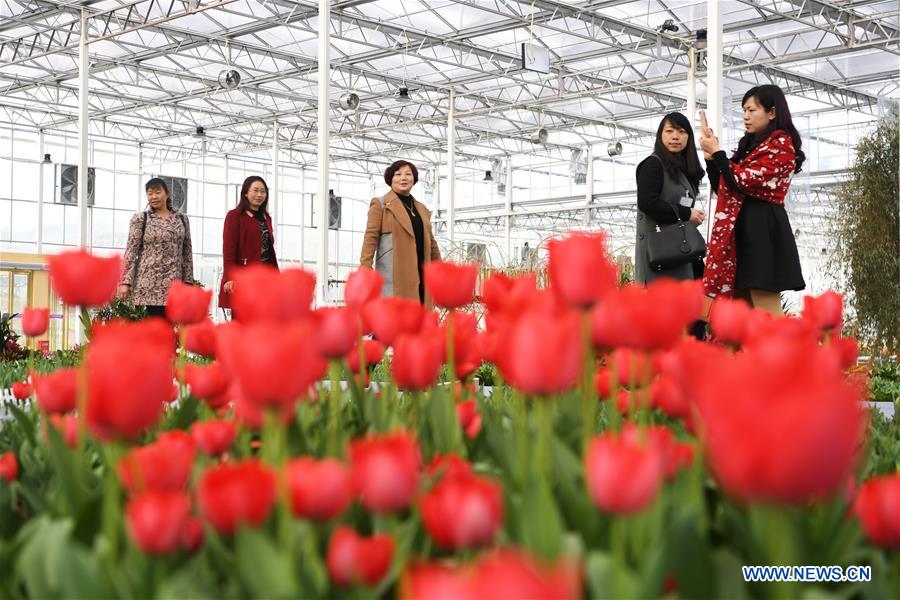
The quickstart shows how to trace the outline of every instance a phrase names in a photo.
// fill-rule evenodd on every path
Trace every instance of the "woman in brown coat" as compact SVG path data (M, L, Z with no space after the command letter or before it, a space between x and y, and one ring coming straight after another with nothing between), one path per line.
M386 278L382 295L416 299L425 304L425 295L422 274L423 264L431 260L441 260L441 255L431 229L431 212L422 204L414 199L411 193L412 188L418 181L418 171L412 163L400 159L386 169L383 180L392 189L383 196L373 198L370 203L360 262L363 267L373 267Z

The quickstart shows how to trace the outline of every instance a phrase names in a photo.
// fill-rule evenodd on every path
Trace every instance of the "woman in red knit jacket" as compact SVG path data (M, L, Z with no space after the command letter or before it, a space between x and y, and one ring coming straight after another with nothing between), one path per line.
M251 176L246 178L242 186L239 204L226 215L223 232L223 256L224 268L219 297L219 307L231 309L231 296L234 284L233 278L235 269L253 263L268 264L277 269L278 265L275 250L272 220L267 211L269 192L265 182L260 176Z

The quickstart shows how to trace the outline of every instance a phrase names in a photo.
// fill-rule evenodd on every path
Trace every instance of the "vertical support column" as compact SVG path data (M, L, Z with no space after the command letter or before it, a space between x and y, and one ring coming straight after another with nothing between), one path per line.
M511 233L512 227L512 206L513 202L512 171L511 156L506 156L506 193L505 210L506 214L505 225L505 254L508 267L513 265Z
M448 239L453 244L455 237L454 233L455 225L455 189L456 185L455 176L455 90L451 89L449 95L448 122L447 128L448 146L448 185L447 220L446 218Z
M86 248L88 244L88 210L87 195L89 142L88 137L89 120L88 113L89 73L88 46L87 10L82 8L80 18L79 67L79 150L77 199L78 213L78 243L81 248Z
M592 221L591 214L591 209L593 201L594 187L593 188L594 174L593 145L588 145L586 151L586 174L585 203L584 224L589 227Z
M39 154L41 158L41 162L39 166L38 197L37 237L37 253L42 255L43 227L44 190L45 169L47 165L44 160L44 153L45 149L44 138L44 131L42 128L39 133Z
M300 179L299 183L300 195L300 207L299 205L300 217L299 244L299 260L301 268L306 268L305 263L305 246L306 214L305 198L306 194L306 168L300 167Z
M724 141L723 121L723 53L722 40L723 28L721 3L717 0L707 0L707 34L708 38L707 53L707 118L709 126L720 139ZM710 202L707 213L709 217L707 221L707 240L711 233L715 218L715 212L712 203L712 189L710 195Z
M272 220L272 226L276 239L280 238L277 232L277 225L280 220L278 209L280 205L278 194L279 188L279 161L278 138L278 124L276 120L273 124L273 138L271 156L271 163L272 181L269 185L268 207Z
M316 225L318 229L317 286L317 305L324 304L328 281L328 230L329 150L329 115L330 101L329 97L330 79L330 0L319 0L318 75L318 190L316 200L317 214Z
M691 46L688 51L688 58L689 64L687 86L687 98L686 115L691 124L696 127L696 75L697 55L696 48Z

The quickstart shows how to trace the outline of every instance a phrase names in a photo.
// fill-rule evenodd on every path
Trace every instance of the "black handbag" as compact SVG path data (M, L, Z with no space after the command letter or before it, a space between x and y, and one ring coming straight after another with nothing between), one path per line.
M707 250L706 243L694 223L682 221L679 216L676 208L672 206L678 221L672 224L656 226L655 230L649 233L647 241L647 249L648 261L652 269L656 271L661 271L686 264L705 257Z

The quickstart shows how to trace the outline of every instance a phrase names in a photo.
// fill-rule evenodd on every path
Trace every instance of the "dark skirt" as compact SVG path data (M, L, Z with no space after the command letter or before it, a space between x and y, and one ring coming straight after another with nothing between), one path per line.
M736 289L760 289L775 292L790 290L798 291L805 288L795 237L784 206L746 197L743 203L737 219L735 227L737 262L736 267Z

